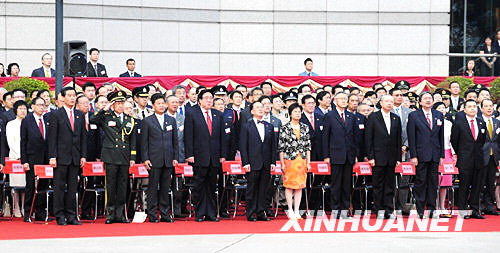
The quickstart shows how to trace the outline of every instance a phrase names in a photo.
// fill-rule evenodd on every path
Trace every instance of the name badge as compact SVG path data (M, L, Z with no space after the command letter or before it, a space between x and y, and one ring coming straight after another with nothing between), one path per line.
M90 124L90 129L94 130L97 129L97 125L93 124Z
M139 127L137 130L138 135L139 134L141 133L141 129Z
M101 72L101 75L105 75L106 73L103 69Z
M484 134L485 133L485 129L483 129L485 128L481 129L481 133Z
M116 122L114 121L109 121L108 124L109 127L115 127L116 126Z
M172 125L168 125L166 128L167 131L172 131L173 128Z
M225 133L228 134L232 131L231 130L230 128L225 128Z
M500 134L500 128L497 128L496 133L496 134Z
M274 127L274 132L279 132L279 128L278 127Z
M180 126L178 127L179 131L183 131L184 130L184 126Z
M320 131L324 130L323 129L323 126L320 126Z
M441 126L442 124L442 122L439 118L437 121L437 126Z
M359 124L359 129L364 130L365 128L364 124Z

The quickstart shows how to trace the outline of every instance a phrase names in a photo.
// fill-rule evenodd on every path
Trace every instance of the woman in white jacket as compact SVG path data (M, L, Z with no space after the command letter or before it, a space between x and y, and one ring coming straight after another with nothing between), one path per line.
M21 155L20 152L20 144L21 140L20 129L22 120L26 117L28 110L28 104L23 100L19 100L14 103L13 110L16 115L16 119L9 121L6 126L6 133L7 141L9 148L9 160L19 160ZM15 217L23 217L22 211L25 209L21 206L20 208L20 203L24 203L24 192L22 195L20 201L20 194L18 191L12 190L13 204L13 213ZM24 174L9 174L9 180L11 187L25 187L26 182Z

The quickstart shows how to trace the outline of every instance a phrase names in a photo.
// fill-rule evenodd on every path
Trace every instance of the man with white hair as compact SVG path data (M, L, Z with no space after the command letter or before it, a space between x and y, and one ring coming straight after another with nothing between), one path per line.
M373 192L375 209L378 213L377 218L394 219L395 217L393 213L394 207L395 175L394 171L396 166L401 160L402 156L402 152L401 148L402 144L401 132L402 130L400 118L395 114L391 112L394 104L394 98L389 95L383 95L380 99L381 110L370 114L366 123L365 136L365 141L367 157L372 168L373 176Z

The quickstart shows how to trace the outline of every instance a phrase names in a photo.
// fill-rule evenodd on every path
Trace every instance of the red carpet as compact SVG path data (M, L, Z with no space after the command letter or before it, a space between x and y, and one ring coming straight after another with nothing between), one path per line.
M214 234L281 233L280 230L284 224L288 221L283 215L269 222L248 222L242 215L233 220L223 220L219 222L205 222L199 223L192 220L176 220L175 223L167 223L119 224L105 225L103 219L96 220L96 223L85 223L80 226L58 226L55 221L45 224L32 224L24 222L20 219L15 219L12 221L0 220L0 226L4 232L0 234L0 240L28 239L59 238L98 237L123 236L140 236L173 235ZM500 231L500 216L487 216L486 220L463 220L462 232L496 232ZM345 227L341 233L351 232L351 227L348 221ZM451 232L458 218L449 219ZM303 230L307 226L305 219L298 222ZM323 225L317 232L330 233ZM367 232L367 230L363 229L361 223L357 232ZM378 220L370 218L369 222L372 226ZM414 226L410 231L417 232L421 231ZM314 227L314 223L309 223L310 230ZM295 233L297 232L293 228L288 231ZM397 229L392 229L388 232L397 232ZM385 224L390 220L381 220ZM376 232L384 232L381 228ZM403 221L408 221L406 217ZM442 225L447 223L439 223Z

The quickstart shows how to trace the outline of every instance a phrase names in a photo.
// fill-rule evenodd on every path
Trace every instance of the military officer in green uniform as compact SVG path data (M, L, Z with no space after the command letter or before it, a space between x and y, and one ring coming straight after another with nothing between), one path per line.
M90 119L90 123L98 125L103 130L104 134L101 159L105 163L106 173L106 193L107 205L106 203L107 215L106 224L117 223L128 223L129 221L125 217L124 207L125 207L129 168L135 164L136 155L136 137L134 132L135 123L133 118L124 114L124 103L126 94L122 91L118 91L108 95L109 104L105 108L94 115Z

